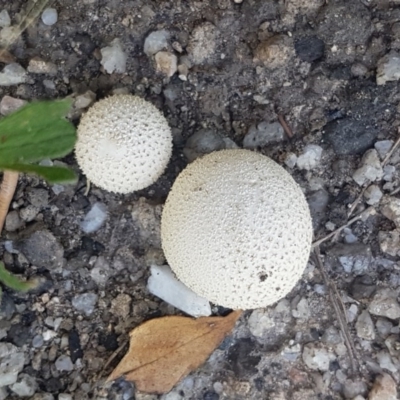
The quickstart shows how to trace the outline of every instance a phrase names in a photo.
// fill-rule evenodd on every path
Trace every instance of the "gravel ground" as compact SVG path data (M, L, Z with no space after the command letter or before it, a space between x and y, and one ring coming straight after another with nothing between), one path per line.
M0 254L9 270L27 277L39 276L47 281L38 292L23 295L6 290L0 310L0 399L30 398L36 400L103 399L136 400L342 399L395 400L400 376L400 263L400 221L399 176L400 149L385 159L400 133L400 0L234 0L177 1L111 0L58 0L35 21L9 49L15 60L0 59L0 112L4 115L25 100L71 97L76 99L71 118L75 124L92 101L114 93L132 93L142 96L162 110L171 125L174 138L174 154L165 174L152 187L132 195L118 196L93 187L86 197L86 179L81 175L77 186L50 186L35 177L21 176L3 234ZM366 218L360 219L320 245L325 269L347 318L346 325L355 349L355 371L329 295L330 289L317 266L311 260L301 280L289 296L270 308L245 312L235 330L202 367L183 380L170 394L160 396L139 394L132 385L122 380L106 386L103 381L121 357L123 350L103 372L104 363L128 338L128 331L148 319L180 312L147 292L146 285L150 265L165 263L160 246L159 227L162 205L177 174L199 154L236 146L254 149L284 165L305 191L312 212L316 239L324 237L356 215L371 206ZM8 40L11 25L19 23L26 1L0 0L0 44ZM278 120L283 117L293 134L290 139ZM78 171L73 155L61 160ZM103 223L93 226L93 214ZM359 196L357 207L350 208ZM225 310L214 308L216 315Z

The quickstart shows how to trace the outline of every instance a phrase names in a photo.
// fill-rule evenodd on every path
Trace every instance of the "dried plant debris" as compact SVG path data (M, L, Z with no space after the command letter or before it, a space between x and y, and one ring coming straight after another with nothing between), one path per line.
M205 362L214 350L231 331L242 312L236 311L225 317L203 317L196 319L178 316L165 317L148 321L133 330L130 334L130 347L128 352L108 378L108 381L114 380L121 376L130 381L134 382L139 391L150 393L168 393L178 381Z

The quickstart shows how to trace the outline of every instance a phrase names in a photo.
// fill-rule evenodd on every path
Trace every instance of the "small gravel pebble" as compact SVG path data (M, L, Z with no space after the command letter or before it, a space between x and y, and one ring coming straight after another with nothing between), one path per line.
M298 156L297 161L297 166L299 169L310 170L315 168L319 163L320 162L323 150L320 146L310 144L312 145L307 145L304 149L302 154Z
M103 225L107 218L107 207L103 203L97 202L92 207L83 220L80 224L81 229L86 233L92 233L98 230Z
M378 235L378 239L381 251L390 255L394 257L400 252L400 233L397 229L392 231L379 231Z
M36 391L38 387L38 385L35 379L29 375L27 374L20 374L18 378L18 381L11 386L11 389L17 396L22 397L29 397L33 396Z
M400 54L396 52L391 52L390 54L386 55L378 61L376 79L378 85L383 85L391 81L396 81L400 79Z
M392 196L386 196L382 199L381 206L381 211L384 216L394 222L395 224L398 229L400 228L400 199L396 197Z
M189 60L195 65L206 63L211 61L216 51L217 45L217 39L219 34L217 29L211 22L206 22L201 24L194 28L191 34L189 39L189 43L187 49Z
M178 60L176 55L166 51L160 51L155 55L156 67L157 70L169 78L173 76L177 71L177 66Z
M74 308L78 311L82 312L87 316L89 316L94 312L96 303L97 303L98 297L96 294L92 293L83 293L85 294L76 295L72 300L72 304Z
M3 116L8 115L14 112L20 108L27 104L27 101L6 95L4 95L0 103L0 114L5 115Z
M20 65L16 63L13 63L6 65L0 73L0 86L6 86L17 85L26 82L27 78L27 74L24 68Z
M168 48L168 42L170 35L168 31L164 30L155 31L150 33L146 38L144 44L144 52L148 57L152 56L162 50Z
M55 362L55 366L57 370L62 371L71 371L74 369L74 365L72 362L70 357L66 355L60 355Z
M7 10L3 9L0 13L0 26L1 28L8 27L11 25L11 19Z
M34 338L32 340L32 346L36 348L39 348L43 346L44 342L43 336L39 334L39 335L34 336Z
M110 44L110 45L101 49L101 56L102 54L101 64L105 70L108 74L117 73L126 73L126 68L127 56L124 51L121 43L120 39L116 38Z
M330 363L336 359L335 355L324 348L314 343L310 343L306 345L305 344L302 355L303 360L307 367L313 370L328 371L329 369Z
M389 374L385 373L376 377L374 384L369 394L368 400L397 400L397 384Z
M17 230L23 226L23 224L17 211L13 210L15 211L10 211L7 215L5 223L5 229L10 232L13 232Z
M374 340L375 338L375 331L373 322L371 317L368 311L364 310L365 311L362 311L358 318L355 327L356 325L356 330L358 337L359 337L366 340Z
M190 162L194 161L198 157L218 150L225 149L225 143L223 140L222 136L213 130L209 129L203 129L196 132L196 133L189 137L183 150L184 155L188 160Z
M370 182L374 182L383 178L383 171L379 157L377 152L374 148L366 152L363 157L361 162L361 166L353 174L353 178L359 186L362 186L369 181Z
M20 352L18 348L10 343L0 342L0 387L14 384L17 381L18 375L22 370L24 366L25 361L25 357L24 353Z
M381 159L383 160L386 156L389 151L392 147L394 143L392 140L384 140L380 141L377 141L374 145L374 146L378 153Z
M45 25L50 26L54 25L57 22L58 18L58 13L56 9L54 8L46 8L43 12L41 16L42 21Z
M276 122L272 123L268 123L264 121L257 124L252 125L246 135L243 141L243 148L253 149L269 145L269 144L279 142L285 139L285 133L280 123Z
M73 400L73 399L72 395L64 393L62 393L58 395L58 400Z
M366 201L366 203L370 205L374 205L378 204L381 199L383 195L382 191L380 190L379 186L375 185L370 185L365 191L364 193L364 197Z
M325 49L325 42L316 36L310 36L301 39L295 42L295 47L296 55L302 60L310 63L315 61L323 57Z
M397 299L397 292L390 289L380 289L375 295L373 299L368 308L368 309L371 314L395 320L400 318L400 306L396 299Z

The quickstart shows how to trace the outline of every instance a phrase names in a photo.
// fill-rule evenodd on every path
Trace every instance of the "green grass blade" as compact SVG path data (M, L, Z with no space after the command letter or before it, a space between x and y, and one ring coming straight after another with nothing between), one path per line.
M63 167L43 166L32 164L15 163L13 164L4 164L0 161L0 170L8 170L26 173L32 173L40 176L48 182L54 184L56 183L61 184L73 184L77 182L78 178L74 171L68 168Z
M0 281L6 286L10 288L19 292L26 292L33 289L37 288L40 283L39 281L34 279L29 281L25 281L21 280L14 275L9 272L5 267L3 262L0 262Z
M48 101L34 102L29 104L12 114L0 120L0 164L7 164L24 163L37 162L46 158L56 158L64 156L73 150L76 138L76 131L74 125L64 118L71 106L71 101L68 99L59 101Z

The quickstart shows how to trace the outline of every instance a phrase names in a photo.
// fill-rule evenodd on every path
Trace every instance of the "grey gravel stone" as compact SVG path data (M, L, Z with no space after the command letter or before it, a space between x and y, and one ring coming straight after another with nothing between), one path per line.
M29 262L36 266L51 269L55 269L61 267L63 264L64 249L63 248L51 232L47 230L43 230L41 231L36 231L29 237L16 242L14 247L20 251L25 255Z
M387 319L383 318L378 318L378 319L376 323L376 327L377 331L381 337L385 338L390 334L393 327L393 326L392 322Z
M366 152L363 157L361 162L361 166L354 172L353 177L357 184L361 186L368 182L374 182L383 178L383 171L379 157L377 152L374 148Z
M367 392L367 386L365 382L361 381L354 381L347 379L344 385L344 388L343 393L345 398L348 399L353 399L358 395L365 395Z
M38 387L38 385L35 379L29 375L27 374L20 374L18 378L18 381L11 386L11 389L17 396L22 397L30 397L34 395Z
M7 215L5 223L5 229L10 232L13 232L17 230L23 226L23 223L20 218L18 212L14 210L15 211L10 211Z
M354 155L363 153L373 145L378 134L378 131L371 122L369 124L367 119L357 120L353 120L349 118L344 118L344 119L332 121L325 126L325 135L327 139L332 145L337 155Z
M380 140L382 141L377 141L374 145L374 146L378 153L381 159L383 160L389 151L392 147L394 143L392 140Z
M372 184L374 185L371 185L366 189L364 193L364 197L366 201L367 204L372 205L378 204L381 199L383 195L382 191L380 190L379 186Z
M74 369L74 365L72 362L70 357L66 355L60 355L55 362L55 366L57 370L62 371L71 371Z
M394 222L395 224L398 229L400 228L400 199L396 197L392 196L386 196L382 199L381 206L381 211L384 216Z
M381 251L390 255L394 257L395 256L400 252L400 234L398 230L394 230L392 231L379 231L378 235L378 239Z
M39 209L43 208L47 206L49 201L49 194L47 190L38 188L33 188L27 191L29 192L27 193L29 202L35 207L39 208Z
M20 65L16 63L13 63L6 65L0 73L0 86L8 86L17 85L23 83L27 81L27 74L24 68Z
M315 168L319 163L320 162L323 150L320 146L311 144L305 147L302 154L298 156L297 161L297 167L301 169L310 170Z
M25 361L25 357L24 353L20 352L18 348L10 343L0 342L0 387L2 387L13 384L17 381L18 375L22 370L24 366Z
M383 85L387 82L400 80L400 54L396 52L391 52L390 54L386 55L378 61L376 80L378 85Z
M108 74L117 73L126 73L126 68L127 56L124 51L121 43L120 39L116 38L110 44L110 45L105 47L101 49L101 56L102 54L101 64L105 70Z
M50 26L54 25L57 22L58 18L58 13L56 9L55 8L51 8L49 7L44 10L41 16L42 21L45 25Z
M150 33L146 38L144 44L144 52L148 57L152 56L160 51L168 48L168 42L170 35L168 31L164 30L155 31Z
M257 124L252 125L244 138L243 143L243 147L249 149L254 149L258 147L266 146L270 144L279 142L285 139L285 134L284 130L279 122L268 123L264 121Z
M96 284L100 287L104 287L106 284L109 278L110 274L110 268L109 264L103 256L99 256L96 261L94 266L90 273L91 277Z
M188 160L190 162L194 161L198 157L218 150L225 149L225 143L221 135L213 130L209 129L202 129L197 132L189 137L183 150L184 155Z
M8 27L11 25L11 19L7 10L3 9L0 13L0 26L1 28Z
M27 101L9 96L5 96L4 95L0 103L0 114L5 115L3 116L8 115L14 112L20 108L27 104Z
M392 182L394 177L395 171L396 173L396 169L394 166L390 165L385 165L383 169L383 180L387 182Z
M30 222L34 220L39 212L39 209L36 207L32 205L28 205L27 207L20 209L20 211L19 211L21 219L25 221L26 222Z
M328 371L329 369L330 362L335 360L337 357L326 349L315 343L310 343L305 345L303 350L302 355L303 360L307 367L313 370Z
M73 400L73 398L71 394L63 393L62 393L58 395L58 400Z
M397 293L390 289L380 289L375 295L373 299L368 308L368 309L371 314L395 320L400 318L400 306L396 299L397 297Z
M96 303L97 303L98 297L96 294L92 293L83 293L85 294L76 295L72 300L72 304L74 308L78 311L82 312L87 316L89 316L94 312Z
M83 220L80 224L81 229L86 233L92 233L98 230L103 225L107 218L107 207L103 203L97 202L92 207Z
M44 342L44 340L42 335L38 334L37 336L36 334L32 340L32 346L36 348L39 348L43 346Z
M366 340L374 340L375 338L375 330L373 322L371 317L368 311L365 310L361 312L361 313L357 319L356 325L356 329L358 337L359 337Z

